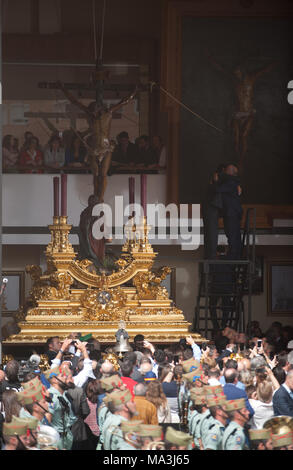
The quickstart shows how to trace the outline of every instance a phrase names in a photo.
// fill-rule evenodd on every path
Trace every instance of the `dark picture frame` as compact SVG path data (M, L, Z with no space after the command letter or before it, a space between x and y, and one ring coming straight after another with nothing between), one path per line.
M24 304L25 296L25 271L2 271L2 280L7 277L8 282L3 293L1 301L2 303L2 317L12 316L19 311L20 307Z
M269 260L267 264L268 290L268 315L276 315L289 316L293 315L293 260Z

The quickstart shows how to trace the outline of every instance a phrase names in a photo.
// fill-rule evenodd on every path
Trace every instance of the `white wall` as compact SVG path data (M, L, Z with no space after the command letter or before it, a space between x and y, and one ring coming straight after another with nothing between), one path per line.
M23 227L46 226L52 222L53 212L53 177L57 175L49 174L3 174L2 198L3 220L2 222L4 227L13 226ZM93 190L92 175L78 174L68 174L67 183L68 190L67 195L68 222L74 226L78 226L80 214L87 205L87 201ZM129 203L128 188L128 181L129 175L113 175L108 178L108 184L105 195L105 202L114 208L114 201L115 195L123 196L125 205ZM147 200L149 204L158 202L165 203L166 185L166 175L147 175ZM140 175L132 175L135 179L135 202L140 203Z

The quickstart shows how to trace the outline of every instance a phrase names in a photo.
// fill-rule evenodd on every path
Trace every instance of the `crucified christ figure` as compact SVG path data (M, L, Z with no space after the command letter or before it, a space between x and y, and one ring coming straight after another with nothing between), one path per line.
M247 138L252 127L256 111L254 107L253 99L254 97L254 89L257 79L265 73L270 71L276 63L275 61L264 67L258 70L251 72L246 71L243 66L238 66L232 71L227 70L212 57L209 55L209 60L217 70L225 73L233 81L237 104L237 108L232 117L232 128L234 136L234 145L236 153L239 155L239 168L242 169L245 155L247 151Z
M104 105L95 101L86 106L76 99L64 86L61 82L57 82L59 87L71 103L79 107L85 114L89 127L88 131L83 135L89 135L89 139L87 143L83 138L80 138L88 150L88 158L93 175L94 189L94 195L98 197L99 202L103 202L107 183L107 175L111 162L112 154L114 146L110 140L110 131L113 113L118 111L122 107L130 102L134 97L137 91L137 88L128 96L124 98L118 103L108 108Z

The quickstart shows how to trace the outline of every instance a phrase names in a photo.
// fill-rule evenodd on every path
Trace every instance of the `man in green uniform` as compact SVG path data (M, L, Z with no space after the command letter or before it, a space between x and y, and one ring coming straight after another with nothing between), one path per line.
M225 410L226 398L221 396L219 397L207 397L207 405L210 411L210 413L213 419L207 430L205 435L202 440L204 450L221 450L222 446L222 439L225 428L227 424L228 415Z
M209 428L213 423L214 419L210 412L208 405L206 405L206 410L203 414L199 427L197 431L202 444L200 448L201 448L202 451L204 448L204 440ZM225 399L225 395L224 395L222 386L221 385L219 386L204 386L203 390L206 398L206 404L208 399L213 398Z
M107 395L103 401L102 405L99 407L97 415L97 420L100 432L99 442L97 446L97 450L102 450L104 441L104 435L103 431L104 425L106 419L111 413L109 409L106 404L107 400ZM118 390L124 385L120 377L116 374L109 377L101 378L100 383L101 388L108 394L114 390Z
M31 450L36 450L38 449L37 444L38 446L37 439L37 431L39 427L39 423L38 419L33 417L29 418L21 418L15 417L15 423L26 425L28 429L27 432L27 447Z
M16 417L12 415L12 419L10 423L4 422L2 432L4 442L4 446L2 450L28 450L28 438L27 434L28 428L28 422L24 420L21 422L15 422Z
M131 446L124 441L123 434L120 425L122 421L129 421L135 416L136 412L135 404L132 399L132 396L128 388L124 391L116 390L109 394L107 398L107 406L111 413L105 420L103 429L104 437L104 450L127 450L134 450Z
M22 407L19 414L19 418L30 418L34 417L38 419L39 424L43 424L48 425L49 423L45 415L49 414L47 398L46 396L47 392L43 389L44 387L41 383L38 378L31 382L31 386L24 386L24 391L17 393L17 400L21 403Z
M225 407L226 411L227 411L230 422L224 432L222 440L222 450L248 450L248 447L245 434L244 429L245 424L249 421L249 411L246 407L244 398L233 400L228 400Z
M272 450L272 438L270 430L266 429L250 429L249 431L250 449L253 450Z
M293 431L292 431L281 434L273 434L272 436L273 450L293 450Z
M143 421L139 420L135 421L122 421L120 425L120 428L123 434L123 438L126 445L122 445L121 449L119 450L128 450L132 448L132 450L136 450L140 449L141 445L139 436L138 435L138 431L140 430L140 426L143 425Z
M192 443L193 439L192 436L186 433L179 431L176 430L170 426L167 429L165 436L165 450L183 450L192 449Z
M205 413L208 409L206 405L206 400L204 390L203 388L194 388L190 390L190 397L193 403L193 411L189 423L189 433L193 436L195 448L197 450L201 449L200 428L201 422L203 418Z
M67 398L65 392L68 388L68 382L72 382L72 374L68 367L62 366L47 370L45 376L51 385L48 391L51 395L52 401L49 406L49 411L52 415L51 425L60 435L60 440L58 444L60 449L70 450L73 442L73 436L71 431L71 427L77 419L74 413L73 413L70 400Z
M180 392L180 403L186 401L188 402L187 421L189 423L191 419L191 417L193 413L191 407L192 409L192 401L190 396L191 390L195 389L196 390L201 390L200 388L196 387L195 382L200 376L199 377L200 372L197 370L193 370L193 371L182 375L183 381L183 387L181 387Z
M137 433L140 441L141 450L164 450L163 431L160 425L141 424Z

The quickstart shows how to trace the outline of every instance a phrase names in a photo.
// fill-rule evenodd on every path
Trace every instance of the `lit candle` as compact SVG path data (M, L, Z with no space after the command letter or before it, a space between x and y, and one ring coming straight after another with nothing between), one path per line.
M53 180L53 193L54 211L54 217L58 217L59 215L59 177L54 177Z
M67 174L62 174L61 177L61 216L67 216Z
M147 182L147 175L145 174L141 174L141 205L143 209L144 215L146 218L147 214L146 202L147 196L146 186Z

